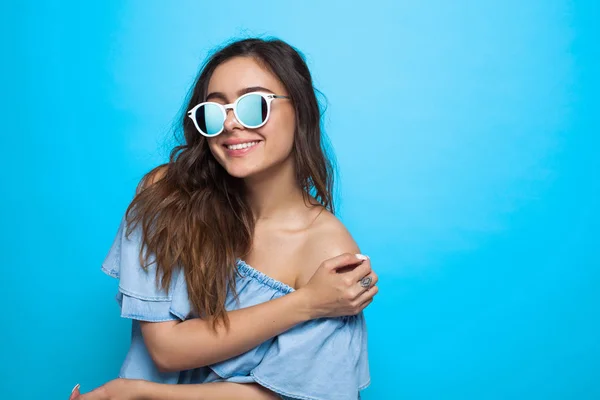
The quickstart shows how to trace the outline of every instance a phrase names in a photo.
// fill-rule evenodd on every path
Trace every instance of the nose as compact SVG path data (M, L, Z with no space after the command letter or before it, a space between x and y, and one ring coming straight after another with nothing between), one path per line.
M239 122L235 116L233 109L230 109L226 110L226 118L224 122L224 128L225 130L230 132L234 130L235 129L243 129L243 127Z

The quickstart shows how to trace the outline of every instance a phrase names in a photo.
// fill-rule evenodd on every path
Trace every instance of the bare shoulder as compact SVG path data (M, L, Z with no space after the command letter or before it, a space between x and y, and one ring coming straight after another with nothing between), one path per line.
M340 255L344 253L360 253L359 247L348 230L338 218L327 210L322 210L310 228L303 246L302 253L302 267L299 271L296 287L300 287L307 283L321 263L326 260Z
M321 261L331 258L346 252L357 253L359 249L355 241L348 230L338 218L327 210L322 210L310 229L306 244L308 248L304 249L316 257L322 259Z

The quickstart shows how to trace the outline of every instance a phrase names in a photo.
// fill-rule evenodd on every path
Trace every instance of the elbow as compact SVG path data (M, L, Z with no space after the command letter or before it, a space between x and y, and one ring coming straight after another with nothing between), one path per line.
M173 366L169 364L164 362L165 361L160 361L154 360L156 366L158 371L161 373L166 373L179 371L177 369L173 368Z
M142 334L145 346L149 355L158 371L162 373L176 372L204 366L196 352L191 351L188 345L189 341L185 335L179 334L175 327L181 322L173 321L159 323L151 322L143 322L141 325Z
M172 357L169 357L169 355L159 351L153 351L149 349L149 352L152 359L159 372L164 373L180 371L181 369L176 368L176 366L173 362Z
M164 374L165 373L179 372L181 370L172 369L174 368L164 367L157 365L157 369L159 372Z

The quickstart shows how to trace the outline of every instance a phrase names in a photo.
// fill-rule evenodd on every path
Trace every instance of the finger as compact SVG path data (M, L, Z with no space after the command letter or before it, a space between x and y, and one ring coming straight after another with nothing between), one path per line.
M369 290L365 291L354 300L353 301L359 308L365 302L372 299L377 294L379 290L378 286L374 286Z
M359 286L365 290L369 290L370 289L378 283L378 278L377 274L373 271L372 271L360 280L358 282ZM364 280L369 283L366 287L364 286L363 285L363 280Z
M331 270L335 270L349 266L359 264L364 262L367 258L367 257L359 254L345 253L338 256L329 259L324 261L324 265L327 269Z
M363 263L358 266L351 271L349 273L353 281L357 282L359 281L371 273L372 270L370 260L364 260Z
M79 387L80 389L80 385L78 383L72 390L71 394L70 395L69 400L73 400L77 398L80 394Z
M358 313L362 312L363 310L373 302L373 298L371 298L363 303L359 306Z
M355 283L354 289L351 295L351 299L355 300L356 299L365 292L371 289L377 282L378 278L376 274L372 271L372 272L368 274ZM367 287L362 286L362 279L366 279L364 278L369 278L372 280L371 281Z
M84 394L80 396L77 400L108 400L108 398L105 394L105 392L102 386L90 392Z
M370 287L371 287L375 286L378 282L378 276L373 270L370 275L368 275L372 277L372 281Z

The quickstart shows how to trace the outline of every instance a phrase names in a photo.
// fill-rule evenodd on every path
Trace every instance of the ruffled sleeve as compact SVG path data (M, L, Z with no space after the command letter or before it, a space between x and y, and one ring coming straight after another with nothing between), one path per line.
M367 348L367 332L363 313L356 316L315 320L307 322L277 336L273 341L264 343L266 348L264 354L251 369L249 373L243 373L245 365L254 361L249 358L233 359L210 366L220 380L231 382L246 383L255 382L280 395L283 399L324 400L353 400L360 399L360 391L366 388L370 383Z
M370 383L367 349L367 331L363 313L356 316L315 320L303 324L278 336L269 348L264 358L251 374L256 382L288 399L333 400L359 399L361 390L365 389Z
M141 245L141 230L139 226L126 237L127 225L125 217L123 217L112 245L102 265L102 271L108 275L119 280L119 286L116 298L121 308L121 317L144 321L157 322L176 320L184 320L192 315L184 275L179 267L173 273L168 292L162 288L156 278L156 264L152 262L154 257L149 258L150 264L147 269L143 268L139 260L139 253Z

